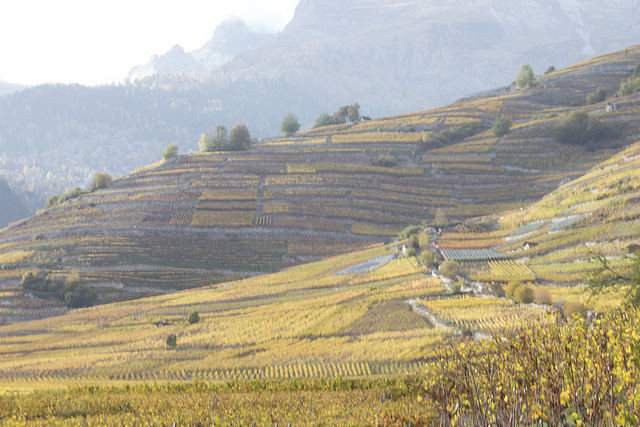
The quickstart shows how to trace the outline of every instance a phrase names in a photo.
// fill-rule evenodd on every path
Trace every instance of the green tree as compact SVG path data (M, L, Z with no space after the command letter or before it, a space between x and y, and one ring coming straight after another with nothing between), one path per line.
M607 95L607 91L604 87L599 87L596 91L595 93L591 93L587 95L586 100L588 104L595 104L601 102L605 100Z
M281 132L286 136L290 136L296 133L300 128L300 124L296 116L292 113L288 113L284 118L281 125Z
M167 337L166 342L166 346L171 349L175 349L177 345L177 338L175 334L171 334Z
M233 151L243 151L248 150L251 143L251 137L248 128L243 124L237 124L232 130L230 134L229 143L229 149Z
M516 83L517 87L523 88L532 85L535 81L535 75L531 66L527 64L522 66L516 78Z
M163 160L166 161L174 157L178 154L178 147L177 143L173 142L172 141L165 149L162 156L163 156Z
M436 210L434 224L437 227L444 227L448 225L448 219L445 214L441 207Z
M326 113L321 113L316 119L315 123L313 127L315 129L321 127L328 126L333 124L333 120L331 116L330 115Z
M354 123L358 122L360 118L359 112L360 106L357 102L347 107L347 114L350 122Z
M552 65L550 66L549 66L547 70L546 70L544 74L547 75L552 73L556 71L555 67Z
M52 207L58 203L58 199L59 199L57 195L53 195L51 196L50 196L45 206L45 209Z
M82 279L78 273L72 273L65 281L63 294L65 303L69 308L77 308L91 306L95 304L96 296L94 291L89 287L84 279Z
M194 324L199 322L200 321L200 317L198 311L194 311L190 313L188 317L188 323L190 324Z
M447 260L442 263L438 271L440 275L455 281L456 276L460 273L460 265L458 262L451 260Z
M78 187L74 187L63 194L58 198L58 203L63 203L67 201L68 200L74 199L78 197L82 194L82 189Z
M109 187L113 180L109 174L105 173L96 173L92 182L89 187L89 191L95 191L99 189L103 189Z
M625 289L625 297L634 307L640 307L640 249L632 255L631 266L625 271L612 268L608 259L603 254L596 254L597 269L593 272L589 280L589 286L592 292L592 295L596 295L609 288L620 285Z
M222 151L226 150L229 141L228 132L225 126L221 125L217 125L213 138L214 151Z
M32 271L27 271L29 272L24 273L21 280L21 285L23 288L23 290L27 290L31 289L32 285L36 283L38 280L37 274Z
M510 130L512 123L509 117L503 115L498 118L494 124L493 128L493 132L496 137L501 137L507 134Z
M201 151L202 152L212 152L214 149L213 141L213 137L210 132L207 132L202 134L200 140L198 144Z

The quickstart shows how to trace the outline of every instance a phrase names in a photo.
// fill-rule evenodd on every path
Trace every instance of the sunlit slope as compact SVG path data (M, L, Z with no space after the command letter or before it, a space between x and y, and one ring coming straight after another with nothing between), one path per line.
M12 389L47 387L66 384L69 380L101 385L120 380L151 381L204 379L209 380L344 377L368 377L378 375L401 375L422 370L422 363L447 337L465 328L486 333L499 332L541 315L542 310L518 306L505 300L453 296L413 258L400 258L395 247L380 246L375 248L289 269L282 272L168 295L71 311L62 316L0 327L0 381L3 387ZM447 325L444 329L435 327L426 309ZM165 342L170 334L176 334L177 347L169 350ZM198 310L200 322L188 325L187 316Z
M521 277L510 276L507 280L535 281L548 284L575 284L586 283L590 274L597 267L596 256L600 253L609 259L612 266L622 272L630 264L630 258L640 245L640 142L630 146L617 155L595 167L583 176L564 185L538 202L525 209L468 222L453 232L444 233L439 241L441 247L456 248L471 248L494 247L507 258L521 261L520 265L529 272ZM499 276L500 264L508 261L497 261L489 265L483 262L467 263L470 277L479 280L501 280Z
M360 249L387 240L407 225L432 220L440 207L452 222L527 206L568 180L581 176L584 172L613 155L621 144L638 140L639 97L634 95L616 100L617 110L606 112L605 104L571 107L602 85L612 94L640 60L640 48L634 47L541 78L535 87L494 96L470 98L439 109L301 132L290 138L258 140L248 152L181 155L116 180L110 188L79 197L12 226L0 233L0 251L8 255L27 254L1 272L1 280L14 286L24 272L34 269L47 270L52 277L62 278L77 270L98 292L102 302L168 292L269 272L318 258ZM559 116L577 109L586 111L604 122L623 125L624 135L621 140L603 141L597 150L587 150L584 146L558 143L551 137L551 128ZM500 115L510 117L514 123L511 132L498 139L490 129Z

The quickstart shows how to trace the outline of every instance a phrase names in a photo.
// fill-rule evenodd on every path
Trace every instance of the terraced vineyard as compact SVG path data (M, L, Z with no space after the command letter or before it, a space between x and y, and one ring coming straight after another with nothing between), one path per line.
M248 152L180 155L115 180L111 187L56 205L37 216L11 225L0 233L0 257L16 253L29 254L11 264L3 279L15 283L27 270L44 270L61 278L77 270L97 291L102 302L154 295L270 272L324 257L360 249L388 240L409 224L432 221L440 208L453 224L475 217L522 208L610 157L613 150L589 151L577 145L557 143L550 135L557 116L575 109L567 104L583 98L599 86L616 89L640 60L640 48L635 47L542 77L537 87L496 97L467 99L439 109L350 124L324 127L281 138L256 141ZM640 139L638 126L639 96L631 95L616 101L617 110L606 112L603 103L579 108L609 123L627 123L623 139L605 142L611 148ZM500 115L510 116L514 123L511 133L497 139L490 128ZM450 238L450 249L491 248L504 236L491 236L470 246ZM566 223L555 237L571 232L573 225ZM590 220L586 217L577 217L577 223Z
M494 248L481 250L441 249L446 254L458 254L469 279L487 282L494 281L505 282L516 281L541 283L551 285L550 290L555 299L588 303L585 289L580 286L571 292L565 286L584 285L593 271L598 267L597 257L600 253L607 258L611 267L623 273L631 264L633 255L640 244L640 142L631 145L617 155L595 167L583 176L562 186L538 202L525 209L482 218L471 221L453 231L443 233L439 240L444 244L473 247L478 242L488 242ZM482 254L488 251L497 253L504 259L493 261L482 260ZM620 302L620 295L608 295L608 299ZM604 297L597 303L609 305ZM487 227L493 228L491 232L483 231Z
M452 300L441 283L413 258L398 257L398 247L379 246L371 249L289 269L282 272L150 298L70 311L60 317L0 326L0 388L17 389L47 388L72 381L78 384L103 384L178 381L237 381L293 379L395 377L421 372L429 355L462 326L483 332L516 326L515 315L520 312L507 303L500 303L500 316L488 310L476 310L473 322L468 315L462 323L444 308L465 301L486 301L480 298ZM431 319L413 301L419 301L452 326L446 330L434 328ZM191 325L187 323L187 314L197 310L201 320ZM165 341L170 334L177 335L176 349L167 348Z

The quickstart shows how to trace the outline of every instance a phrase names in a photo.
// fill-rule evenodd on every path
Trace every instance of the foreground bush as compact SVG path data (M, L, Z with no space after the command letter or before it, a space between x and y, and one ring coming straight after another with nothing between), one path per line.
M636 387L640 366L640 314L631 307L605 316L589 325L578 315L569 323L564 323L559 315L550 315L524 332L511 338L496 337L492 340L479 343L453 345L443 351L439 360L430 364L424 377L424 395L438 407L440 425L459 425L580 426L637 425L640 421L640 391Z

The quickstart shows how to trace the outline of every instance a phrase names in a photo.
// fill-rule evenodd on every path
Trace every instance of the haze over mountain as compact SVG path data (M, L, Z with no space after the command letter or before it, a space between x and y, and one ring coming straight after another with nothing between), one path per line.
M618 0L604 4L596 1L533 0L517 5L505 0L459 0L452 2L383 0L337 1L302 0L288 26L268 42L250 50L250 44L258 41L239 21L228 22L217 29L212 40L190 54L178 46L135 72L156 74L133 83L95 87L72 85L42 85L0 99L0 153L5 153L1 173L13 183L23 182L44 196L77 185L86 185L93 171L104 170L116 176L160 158L163 147L175 140L183 151L196 149L200 134L223 123L229 129L237 123L245 123L254 137L277 135L283 115L293 111L307 129L321 112L333 112L342 105L360 102L362 115L378 117L418 110L444 104L471 93L510 84L522 64L529 62L537 73L543 73L549 65L564 66L595 53L624 48L638 42L640 30L637 18L640 6L633 0ZM213 72L190 74L202 68L210 70L240 50L231 60Z
M0 96L2 96L16 92L21 90L27 87L28 86L23 85L4 82L0 82Z
M6 226L11 222L27 217L33 213L27 206L24 199L17 195L6 182L4 179L0 178L0 229Z
M239 17L231 17L219 25L215 30L212 38L197 50L187 53L179 45L175 45L170 51L160 56L154 55L147 64L137 66L132 69L127 77L131 81L159 74L199 73L204 74L213 71L230 60L238 53L249 50L266 42L275 36L266 32L253 31Z

